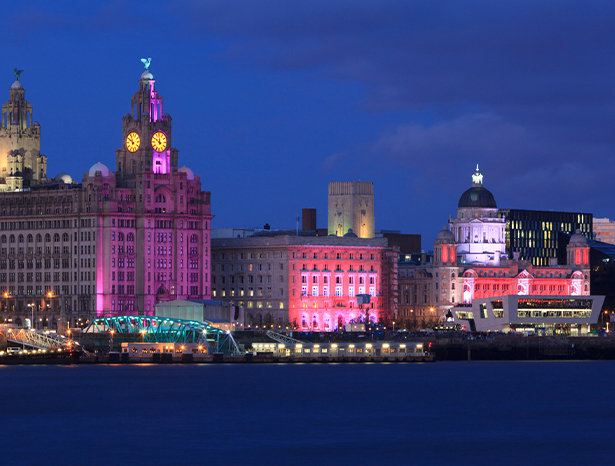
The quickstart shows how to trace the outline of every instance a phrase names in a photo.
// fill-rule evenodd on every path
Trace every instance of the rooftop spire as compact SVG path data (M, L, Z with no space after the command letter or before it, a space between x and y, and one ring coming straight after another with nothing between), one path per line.
M472 176L473 186L482 186L482 183L483 175L480 173L478 164L477 164L475 173Z

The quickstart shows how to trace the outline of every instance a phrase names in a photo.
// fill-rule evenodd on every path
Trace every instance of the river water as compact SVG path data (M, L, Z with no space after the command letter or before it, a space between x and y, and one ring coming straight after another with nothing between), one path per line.
M417 364L318 364L136 365L0 366L2 434L0 438L1 463L8 465L37 465L59 463L69 465L158 465L249 464L266 465L338 464L447 465L480 464L613 464L615 460L611 445L615 432L615 416L612 389L615 379L615 361L559 362L445 362Z

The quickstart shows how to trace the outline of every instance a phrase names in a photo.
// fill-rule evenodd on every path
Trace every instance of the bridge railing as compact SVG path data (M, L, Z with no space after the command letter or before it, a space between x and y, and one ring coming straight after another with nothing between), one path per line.
M51 333L46 333L31 329L30 330L21 328L23 329L8 329L3 331L3 332L9 342L21 344L40 349L53 350L61 348L68 348L70 347L79 349L80 345L73 341L60 335Z

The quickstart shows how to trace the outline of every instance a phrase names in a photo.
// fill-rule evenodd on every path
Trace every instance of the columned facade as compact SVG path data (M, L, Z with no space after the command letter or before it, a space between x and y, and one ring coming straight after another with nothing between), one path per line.
M187 167L177 168L177 150L171 146L172 135L171 116L162 113L162 97L154 91L154 78L147 69L139 81L139 90L131 100L132 113L123 118L123 147L116 151L116 172L99 161L84 174L80 185L64 173L46 180L46 169L37 168L38 177L24 177L24 188L0 194L0 321L43 328L63 329L67 326L85 326L93 317L107 315L153 315L155 303L175 299L210 299L210 234L211 224L210 193L202 190L200 178ZM10 130L29 131L20 118L31 118L31 106L12 106L13 116L5 117L0 134L0 145L7 130L6 121L13 120ZM19 103L23 97L22 84L16 81L11 88L11 98ZM36 134L36 153L40 145L38 126L32 124ZM0 158L0 170L4 166L1 158L12 154L3 149Z

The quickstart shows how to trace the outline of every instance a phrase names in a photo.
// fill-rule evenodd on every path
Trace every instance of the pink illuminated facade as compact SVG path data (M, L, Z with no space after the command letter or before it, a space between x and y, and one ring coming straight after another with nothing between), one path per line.
M178 168L178 150L172 147L171 116L163 112L163 98L155 91L153 75L146 69L139 82L140 87L131 100L132 112L123 116L123 134L124 146L116 151L116 172L111 172L100 164L96 164L84 175L82 186L89 193L85 207L89 212L96 212L97 254L96 310L98 315L153 314L155 302L176 299L206 299L210 298L209 265L211 212L209 192L202 191L199 177L186 167Z
M95 316L135 314L154 315L154 303L175 299L210 299L210 193L202 190L200 178L187 167L178 168L178 150L172 147L171 117L163 111L163 98L155 91L153 75L146 69L139 81L139 89L131 99L132 112L123 116L123 147L117 150L115 172L98 161L83 176L81 184L74 182L69 175L61 174L52 179L42 178L27 188L0 193L0 321L26 325L33 320L36 328L58 328L62 320L70 326L84 325Z
M375 322L391 320L396 313L397 301L397 264L398 250L389 246L386 238L361 239L355 236L333 237L280 235L276 236L237 238L215 238L212 243L212 277L213 299L225 301L242 308L246 326L285 326L289 324L299 330L314 331L336 331L345 323L369 320ZM360 294L370 295L370 303L361 305L356 298Z
M388 247L384 238L370 240L361 245L351 245L348 241L335 244L292 245L289 249L290 275L289 321L300 330L325 331L340 330L346 323L367 322L388 322L395 319L397 300L397 251ZM370 304L362 304L358 302L357 295L370 295ZM372 244L382 240L382 245Z

